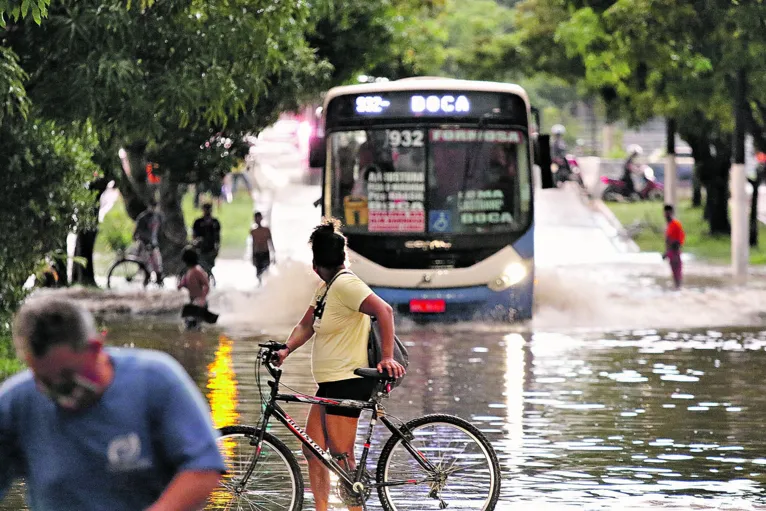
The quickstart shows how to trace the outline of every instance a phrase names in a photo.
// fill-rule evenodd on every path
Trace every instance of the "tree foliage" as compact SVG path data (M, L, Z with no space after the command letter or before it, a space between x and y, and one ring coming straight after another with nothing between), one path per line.
M31 16L37 24L41 23L43 17L47 16L47 10L51 0L0 0L0 28L6 25L8 16L12 20L17 21L25 17Z
M763 85L766 69L762 56L766 46L766 6L762 1L744 2L729 0L601 0L595 3L576 0L523 0L519 5L520 44L528 66L567 76L599 95L607 102L609 117L626 119L635 125L657 115L677 119L679 133L690 145L701 170L701 177L708 194L706 215L713 233L728 233L727 194L728 169L732 148L734 78L739 67L747 67L749 79L748 98L750 129L756 136L757 145L764 148L764 97L766 89ZM534 18L544 21L535 25Z
M98 170L91 160L97 140L91 127L85 123L67 131L49 121L32 120L26 123L4 123L0 128L0 166L4 173L4 184L0 189L0 229L3 233L3 242L0 246L0 330L7 328L8 317L25 294L20 286L31 275L43 256L63 248L61 243L76 226L87 226L92 220L92 194L84 186Z
M390 0L372 3L349 0L320 0L311 3L262 0L167 0L162 2L113 0L0 0L0 13L6 13L7 25L0 32L0 98L3 116L33 111L29 122L68 126L89 124L98 140L79 185L84 191L90 179L93 161L103 170L121 175L121 188L133 216L140 212L150 191L143 168L149 159L159 165L161 197L170 228L168 254L176 255L186 236L179 200L185 185L222 177L244 155L243 137L272 123L280 112L295 108L302 99L314 97L329 86L392 61L414 70L420 53L401 33L420 34L414 25L402 30L408 21L438 9L441 0ZM117 155L121 146L129 152L130 172L123 175ZM35 245L30 258L40 258L49 246ZM27 199L20 193L8 205L12 210ZM27 267L13 274L16 285ZM352 46L339 43L355 34ZM78 135L71 132L69 140L73 143ZM68 181L58 189L67 190Z

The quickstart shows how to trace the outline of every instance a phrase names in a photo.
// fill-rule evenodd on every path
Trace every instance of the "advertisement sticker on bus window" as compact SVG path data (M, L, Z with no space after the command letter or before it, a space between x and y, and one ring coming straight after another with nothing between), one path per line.
M513 224L513 217L506 205L506 198L504 190L494 189L492 190L470 190L458 192L458 210L460 214L460 220L463 225L502 224Z
M369 232L425 232L425 172L370 172L368 178L367 191L368 227Z
M433 210L429 212L429 232L447 233L452 232L451 212L448 210Z
M466 143L464 142L519 144L523 142L523 137L520 131L506 130L484 129L435 129L430 131L430 141L436 143Z

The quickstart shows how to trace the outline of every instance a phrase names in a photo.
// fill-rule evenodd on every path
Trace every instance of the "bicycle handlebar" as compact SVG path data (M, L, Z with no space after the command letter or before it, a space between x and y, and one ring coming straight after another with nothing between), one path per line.
M267 343L260 343L258 344L262 349L259 355L258 361L266 367L271 375L276 378L277 376L277 372L281 370L274 366L273 363L278 360L276 352L281 350L287 348L286 344L277 342L270 339Z

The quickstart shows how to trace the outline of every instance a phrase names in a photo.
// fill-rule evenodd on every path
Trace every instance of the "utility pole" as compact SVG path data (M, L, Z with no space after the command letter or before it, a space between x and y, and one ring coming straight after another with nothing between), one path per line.
M666 120L666 153L667 151L664 178L664 200L666 205L670 205L676 208L677 204L677 198L678 180L675 150L676 122L672 117Z
M749 226L748 209L749 203L746 190L745 153L745 115L747 86L746 82L747 78L745 69L740 69L737 73L737 79L734 102L735 112L735 125L733 149L733 163L730 173L731 205L732 218L731 229L731 246L732 268L734 280L738 283L744 283L747 279L747 274L749 259Z

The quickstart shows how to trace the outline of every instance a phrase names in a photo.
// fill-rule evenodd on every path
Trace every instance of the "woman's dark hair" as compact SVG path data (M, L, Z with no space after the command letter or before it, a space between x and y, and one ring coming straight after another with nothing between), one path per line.
M187 266L192 267L198 264L199 258L197 251L192 247L185 247L182 253L181 259Z
M332 218L325 218L319 226L315 227L310 237L309 242L312 248L314 264L321 267L328 268L336 268L343 265L346 259L346 237L340 232L341 223L338 219Z

